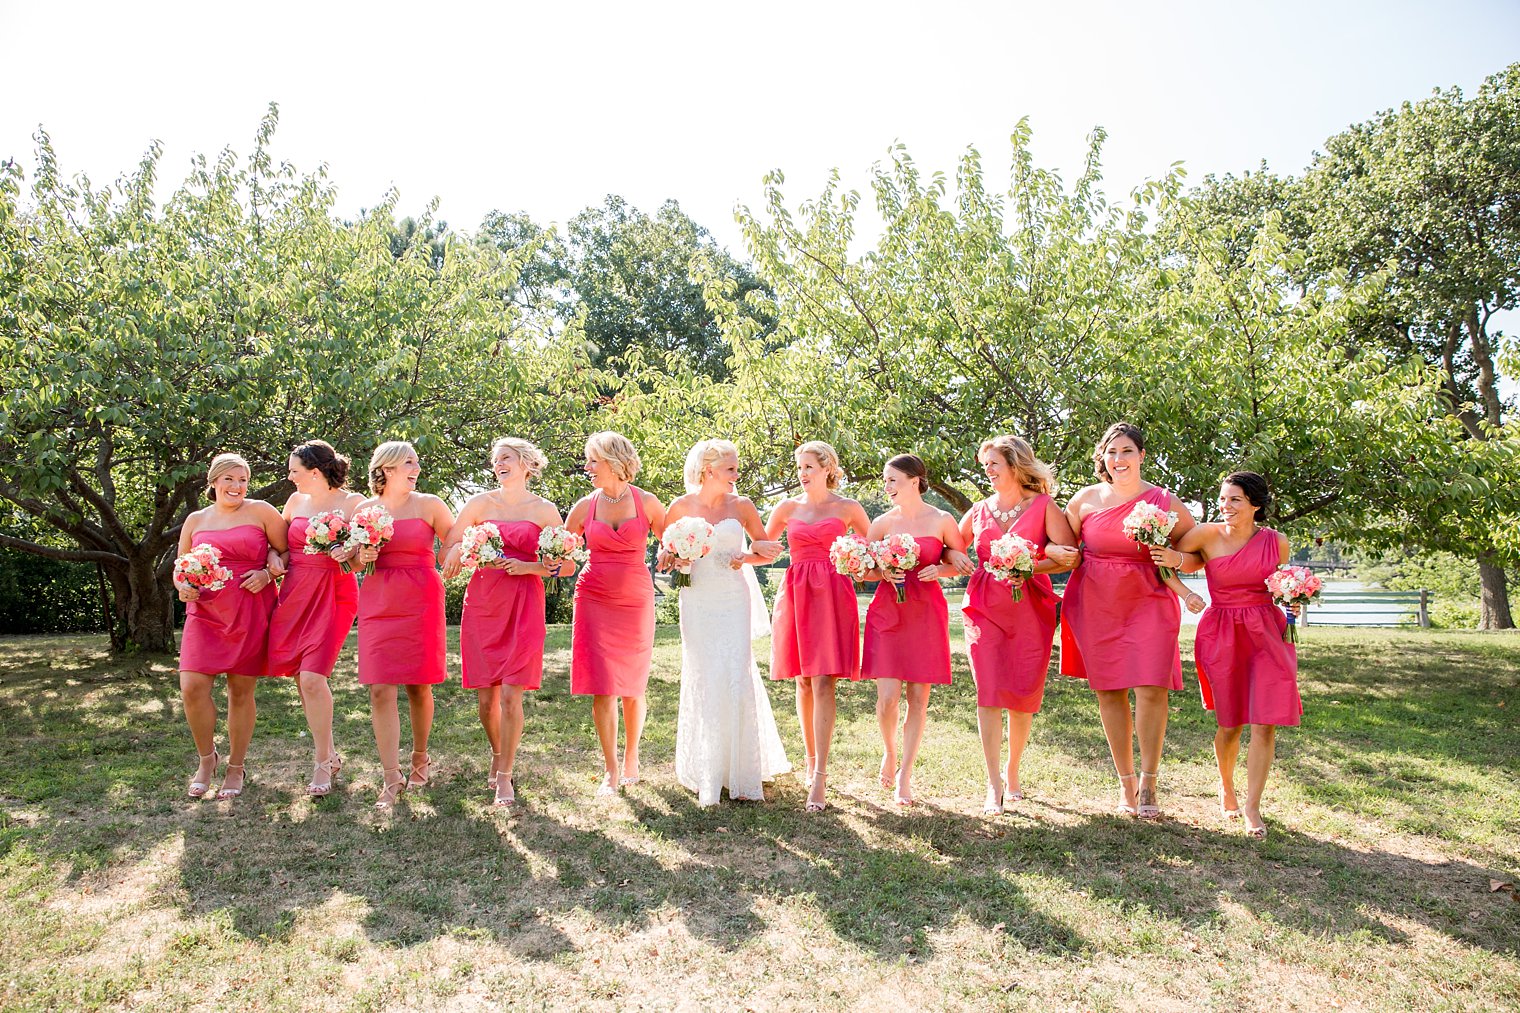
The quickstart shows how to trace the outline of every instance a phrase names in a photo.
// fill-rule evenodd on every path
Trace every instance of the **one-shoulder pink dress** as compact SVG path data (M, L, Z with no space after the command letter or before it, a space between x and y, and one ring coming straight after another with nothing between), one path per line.
M982 567L971 576L962 614L970 665L977 689L978 707L1007 709L1023 713L1037 713L1042 704L1057 622L1058 597L1047 574L1037 573L1023 582L1021 601L1013 601L1011 586L995 579ZM1005 534L985 500L973 508L971 515L975 557L979 564L987 563L993 542ZM1036 496L1013 523L1011 532L1024 538L1042 550L1048 543L1045 521L1049 495Z
M646 692L655 630L654 587L646 562L647 540L651 529L644 510L642 491L630 486L636 513L617 528L595 517L600 494L594 495L583 531L590 559L575 586L571 665L572 694L641 697Z
M1081 522L1082 560L1067 582L1062 613L1061 673L1086 680L1093 690L1117 690L1156 685L1177 691L1183 688L1178 640L1182 610L1175 594L1163 584L1148 551L1124 535L1122 524L1137 502L1145 500L1165 511L1170 506L1170 492L1157 486L1126 503L1087 515Z
M938 580L922 581L913 572L906 575L903 585L906 601L898 602L894 586L885 580L878 583L866 615L862 671L867 678L903 680L907 682L942 685L951 683L951 656L948 628L948 605ZM921 567L939 563L945 544L936 536L915 536Z
M181 638L179 671L247 676L265 676L269 674L267 648L270 615L275 606L276 593L271 585L254 594L239 586L248 573L266 566L269 545L263 527L255 524L243 524L228 529L196 532L191 545L211 544L219 551L221 564L232 571L233 576L221 590L202 594L199 599L188 603Z
M544 583L539 575L511 575L499 569L483 567L476 569L467 586L461 622L460 639L464 687L472 689L501 685L538 689L541 684L546 631ZM536 561L541 527L528 520L491 520L501 533L506 557L524 561Z
M341 565L326 553L306 554L304 550L310 518L301 517L293 520L289 528L290 563L279 590L278 604L270 621L269 634L269 665L272 676L294 676L302 671L330 676L356 618L358 609L358 583L353 573L344 573Z
M1201 615L1195 642L1195 656L1204 706L1214 712L1221 728L1252 724L1298 726L1303 710L1297 682L1296 647L1283 641L1287 616L1274 604L1264 582L1279 566L1280 552L1277 532L1262 527L1240 550L1228 556L1208 560L1205 569L1210 595L1209 608Z
M375 571L361 582L359 597L359 682L366 685L429 685L443 682L446 676L445 651L445 590L437 569L434 528L421 517L396 520L393 539L380 548Z
M828 556L834 540L847 531L847 523L838 517L829 517L815 523L791 518L785 528L791 558L773 610L771 678L834 676L857 680L861 677L860 656L860 620L853 582L835 570Z

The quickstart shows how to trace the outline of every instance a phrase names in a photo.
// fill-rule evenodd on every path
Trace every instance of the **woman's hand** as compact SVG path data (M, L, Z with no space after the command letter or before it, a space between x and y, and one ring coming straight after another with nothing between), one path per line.
M1169 546L1149 546L1149 551L1152 561L1159 567L1164 567L1179 571L1185 560L1185 555L1178 550Z
M558 561L553 564L546 564L546 568L551 576L559 578L570 576L576 572L577 564L572 560L567 559Z
M656 570L659 572L668 572L675 564L675 556L669 550L662 547L657 554L656 563Z
M939 563L925 565L915 572L916 578L921 581L930 581L937 580L939 576Z
M491 561L491 566L502 570L509 575L519 576L537 574L542 569L537 560L523 560L515 558L503 558L503 559Z
M1206 608L1206 603L1202 597L1195 592L1189 592L1185 599L1185 603L1190 613L1195 614L1201 613Z
M1080 561L1080 551L1074 546L1051 543L1044 548L1045 557L1064 569L1074 568Z
M176 581L174 585L178 593L179 600L186 603L196 601L200 598L199 590L181 584Z
M330 550L329 554L331 558L340 563L345 563L354 558L359 553L360 547L353 545L345 545Z
M284 560L279 553L270 550L267 558L266 569L273 578L278 578L284 576L287 571L287 567Z
M358 551L358 561L363 565L367 566L373 563L378 559L379 553L379 549L372 546L361 546Z
M962 576L969 576L975 573L977 569L977 564L971 560L968 554L959 550L950 549L947 554L946 562L955 569L956 574Z
M881 579L891 584L896 587L903 585L905 578L905 574L902 570L884 569L880 571L882 575Z
M239 586L250 593L258 593L268 586L273 583L273 577L268 569L252 570L245 575Z
M442 577L446 580L454 579L462 570L461 553L460 547L456 544L446 555L441 571Z
M783 546L780 541L761 540L751 543L751 551L755 554L764 558L768 561L774 561L782 552Z
M1286 606L1287 612L1295 617L1299 617L1301 614L1301 604L1296 602Z

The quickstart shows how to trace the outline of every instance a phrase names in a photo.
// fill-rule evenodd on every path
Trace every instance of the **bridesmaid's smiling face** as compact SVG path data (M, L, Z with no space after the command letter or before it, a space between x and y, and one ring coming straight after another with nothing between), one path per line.
M314 491L327 489L329 484L326 478L318 469L305 467L298 456L291 455L288 460L287 478L296 488L298 492L309 494Z
M250 478L248 470L241 467L234 467L218 476L212 485L217 504L232 507L240 506L245 499Z
M1119 434L1105 446L1103 453L1104 464L1114 483L1122 485L1135 483L1140 480L1141 467L1145 458L1145 452L1139 449L1131 438Z
M1233 526L1239 521L1254 521L1258 510L1240 487L1229 483L1222 483L1217 502L1220 515L1225 524Z
M918 490L919 486L918 480L890 466L884 466L882 478L884 493L888 500L896 504L901 496L906 502L912 499L910 493Z
M977 460L982 467L990 485L995 489L1003 489L1012 486L1017 475L1001 453L994 448L988 447L978 454Z
M826 485L828 473L817 456L811 453L803 453L795 457L799 482L805 492L816 482L822 485Z
M493 471L500 485L505 488L517 482L526 480L527 470L523 464L520 455L509 446L501 446L493 458Z
M386 476L386 489L403 488L409 492L414 490L421 470L419 461L415 453L408 453L406 457L398 464L386 466L383 470Z

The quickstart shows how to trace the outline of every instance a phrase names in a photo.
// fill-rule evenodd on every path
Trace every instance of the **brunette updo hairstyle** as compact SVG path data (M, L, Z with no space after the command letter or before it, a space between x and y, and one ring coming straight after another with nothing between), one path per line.
M1257 522L1264 521L1272 499L1268 483L1262 475L1249 471L1236 471L1223 478L1223 484L1237 486L1256 509L1255 518Z
M914 454L901 454L893 457L886 462L887 466L917 481L920 494L928 492L927 468L923 461Z
M1125 422L1117 422L1110 426L1096 445L1093 456L1095 476L1105 482L1112 482L1112 476L1107 469L1103 459L1106 448L1113 440L1121 436L1129 438L1140 452L1145 450L1144 438L1141 430L1135 425Z
M291 455L297 458L305 468L319 470L326 479L331 489L342 489L346 483L350 468L350 460L335 451L333 447L324 440L314 439L303 443L292 450Z
M206 478L205 495L209 501L216 502L217 496L214 485L217 479L223 475L237 468L241 468L248 472L251 479L251 469L245 458L238 454L229 452L216 455L209 466Z

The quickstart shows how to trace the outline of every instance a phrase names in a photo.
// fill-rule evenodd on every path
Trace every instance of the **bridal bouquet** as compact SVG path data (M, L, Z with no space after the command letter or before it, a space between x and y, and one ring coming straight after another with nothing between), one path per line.
M538 545L538 559L548 568L567 561L579 563L584 561L587 555L583 547L582 536L562 526L551 526L541 530ZM554 577L556 593L559 587L560 577Z
M919 567L920 561L916 539L911 535L900 533L887 535L884 539L872 544L871 551L880 570L906 573ZM900 603L906 601L906 584L895 584L896 600Z
M863 581L867 572L876 568L877 562L870 543L860 536L852 534L845 534L838 537L832 544L829 551L830 561L837 572L846 576L855 582Z
M1122 525L1124 534L1141 546L1152 547L1170 547L1169 535L1178 520L1176 511L1165 511L1144 500L1138 502L1126 517ZM1158 568L1161 578L1165 580L1176 576L1175 569L1163 566Z
M346 544L350 547L372 547L378 550L394 537L394 519L387 509L378 504L358 509L350 522L350 530ZM372 562L365 567L365 576L373 574L376 565Z
M984 568L994 580L1004 583L1010 583L1015 579L1027 579L1032 576L1037 546L1018 535L1010 533L996 539L989 545L989 556ZM1012 600L1017 602L1022 600L1022 586L1012 586L1011 590Z
M474 569L484 564L500 561L505 558L505 553L503 537L497 525L489 520L478 524L466 527L460 543L460 562L465 568Z
M662 547L678 560L672 583L675 588L690 586L691 581L690 572L691 563L708 555L716 545L715 530L713 525L699 517L689 516L675 521L667 527L662 539Z
M1265 583L1275 602L1278 606L1303 605L1317 600L1322 588L1322 580L1306 567L1298 566L1289 566L1277 570L1266 579ZM1290 612L1287 616L1287 626L1283 635L1284 642L1297 643L1296 617Z
M345 547L350 533L350 522L340 509L321 512L309 518L305 545L303 552L310 555L330 554ZM348 564L344 562L340 564L345 573L350 572Z
M173 569L173 579L176 584L204 594L221 590L234 576L230 569L221 565L219 550L213 545L203 543L195 546L188 552L176 558Z

